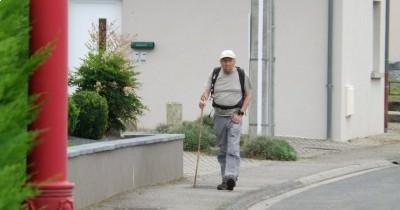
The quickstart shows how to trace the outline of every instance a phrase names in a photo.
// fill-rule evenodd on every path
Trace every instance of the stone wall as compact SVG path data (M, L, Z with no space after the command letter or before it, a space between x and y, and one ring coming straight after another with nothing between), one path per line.
M177 179L183 176L183 143L184 135L180 134L162 134L155 135L94 143L68 147L68 181L75 183L74 192L74 197L75 209L80 209L120 193L140 187L162 183Z

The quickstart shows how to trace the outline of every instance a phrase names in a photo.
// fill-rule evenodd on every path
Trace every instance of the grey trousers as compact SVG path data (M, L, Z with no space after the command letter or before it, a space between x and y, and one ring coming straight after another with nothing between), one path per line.
M240 161L240 142L241 124L236 124L231 121L231 117L227 116L220 116L214 115L214 126L216 134L218 141L219 150L218 155L218 161L220 165L221 169L221 174L223 182L227 180L228 178L232 178L236 180L239 175Z

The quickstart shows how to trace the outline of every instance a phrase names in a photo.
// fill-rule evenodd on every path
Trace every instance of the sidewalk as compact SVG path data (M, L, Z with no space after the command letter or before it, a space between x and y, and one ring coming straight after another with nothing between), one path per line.
M286 192L345 175L385 167L393 167L392 160L400 161L400 124L390 124L388 133L363 139L358 139L343 143L323 140L291 139L289 141L298 151L299 160L294 162L242 159L241 172L237 185L233 191L216 191L216 185L220 183L219 166L215 156L201 155L197 180L197 187L193 189L193 179L196 161L196 153L184 152L184 178L174 182L138 189L118 195L85 209L87 210L133 210L144 209L148 210L159 209L205 209L248 209L251 205Z

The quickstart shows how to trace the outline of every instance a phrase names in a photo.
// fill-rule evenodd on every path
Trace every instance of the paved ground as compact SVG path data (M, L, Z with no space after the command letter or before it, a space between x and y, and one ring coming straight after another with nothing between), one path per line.
M196 153L184 152L184 178L170 183L138 189L118 195L90 207L85 210L136 210L143 209L147 210L160 209L247 209L258 203L250 209L264 209L263 200L274 197L283 193L333 178L373 169L394 166L391 162L400 160L400 123L391 123L387 133L367 138L354 139L348 142L335 142L323 140L314 140L294 138L288 141L298 152L299 160L294 162L242 159L241 165L241 175L234 191L216 191L216 186L220 181L218 164L215 156L201 155L196 188L193 188L193 179L196 161Z

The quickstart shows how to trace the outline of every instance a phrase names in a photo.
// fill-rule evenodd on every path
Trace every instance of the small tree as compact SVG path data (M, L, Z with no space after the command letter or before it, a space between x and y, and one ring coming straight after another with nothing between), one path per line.
M133 64L127 57L126 54L129 44L129 37L124 36L117 33L115 27L111 24L107 25L108 30L106 36L106 42L105 47L99 47L99 41L100 39L98 27L93 23L90 33L90 40L86 45L89 51L83 60L83 64L78 68L76 72L71 74L69 78L69 85L73 85L77 86L77 92L84 91L95 91L107 99L109 110L108 114L109 118L109 133L119 132L126 129L125 123L129 123L136 125L139 116L141 116L146 108L141 99L135 92L139 86L137 79L138 72L134 71Z

